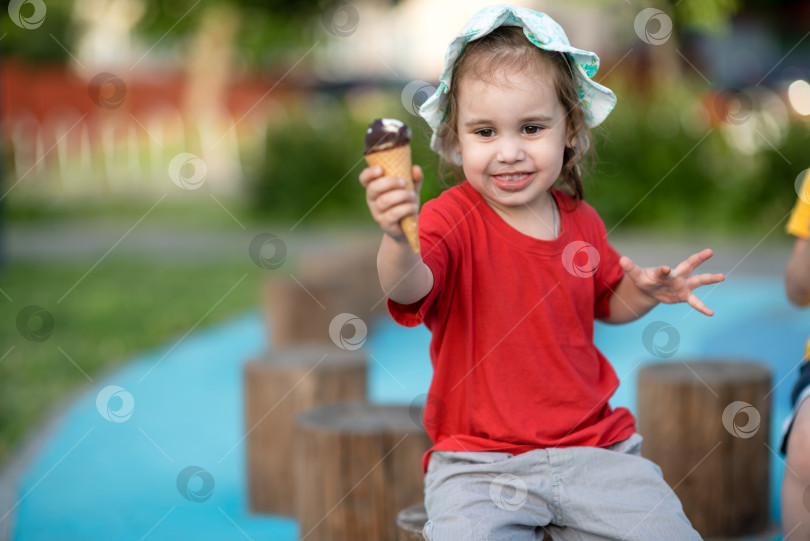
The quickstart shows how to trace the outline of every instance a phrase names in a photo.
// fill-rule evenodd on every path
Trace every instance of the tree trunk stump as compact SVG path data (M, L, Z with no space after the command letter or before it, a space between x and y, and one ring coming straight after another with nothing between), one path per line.
M423 541L422 532L424 525L428 519L426 510L424 504L420 503L409 507L400 511L397 517L397 534L396 541ZM552 541L550 534L546 530L544 533L544 541Z
M336 274L345 278L347 289L351 293L346 300L349 304L346 310L364 318L387 314L385 297L380 284L377 268L377 256L379 249L379 238L375 236L370 242L350 242L310 251L302 255L300 263L300 270L303 277L308 281L321 282L328 281L330 277Z
M422 530L427 520L427 513L423 503L420 503L409 507L399 512L396 522L397 526L397 534L396 541L424 541L422 534Z
M736 536L756 533L768 527L770 502L769 489L769 436L771 373L767 366L739 361L719 362L698 360L648 365L640 370L638 380L638 412L639 430L644 438L643 455L661 467L664 477L680 499L686 514L702 537Z
M423 478L420 461L423 454L432 445L416 415L406 406L386 406L358 403L342 403L322 407L299 416L296 453L296 478L298 482L296 513L299 521L301 536L313 541L395 540L397 536L397 510L423 501Z
M312 346L275 351L265 354L262 358L249 361L244 367L245 405L249 499L251 511L287 515L294 515L296 486L292 464L296 451L294 445L295 420L299 414L319 405L347 400L363 400L366 395L367 363L364 353L356 351L346 351L331 347L316 347Z
M385 313L386 307L385 297L380 287L376 269L376 246L370 246L366 243L322 247L303 254L293 272L287 275L275 273L264 282L262 290L262 303L269 328L270 343L275 347L286 347L305 343L334 344L350 349L362 342L373 319ZM356 316L350 318L344 314Z

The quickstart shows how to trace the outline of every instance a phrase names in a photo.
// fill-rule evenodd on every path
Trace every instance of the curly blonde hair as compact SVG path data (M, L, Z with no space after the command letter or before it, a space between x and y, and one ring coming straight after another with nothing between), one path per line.
M471 75L480 78L491 77L497 68L514 67L521 68L527 65L534 66L542 73L551 73L558 99L566 112L568 133L575 134L573 147L565 146L561 173L555 185L570 194L578 201L584 199L584 189L580 166L592 145L592 134L586 123L585 112L581 106L573 70L573 61L564 53L544 50L534 45L525 37L521 28L512 26L502 26L481 38L468 43L454 63L445 121L438 128L437 135L441 142L440 155L444 165L449 165L456 179L462 181L462 172L453 159L458 142L457 126L458 120L458 95L459 83L466 77Z

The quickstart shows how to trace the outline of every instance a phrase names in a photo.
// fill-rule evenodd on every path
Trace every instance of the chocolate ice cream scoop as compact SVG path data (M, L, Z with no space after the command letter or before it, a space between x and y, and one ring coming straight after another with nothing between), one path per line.
M365 155L375 152L410 144L411 136L411 130L407 125L396 119L383 118L374 120L369 126L366 132L365 141Z

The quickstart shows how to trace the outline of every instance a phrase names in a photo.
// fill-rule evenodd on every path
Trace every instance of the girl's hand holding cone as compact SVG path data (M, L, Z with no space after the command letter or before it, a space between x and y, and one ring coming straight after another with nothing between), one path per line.
M374 165L363 170L360 175L360 182L366 189L366 199L373 218L385 233L401 242L408 242L415 253L419 253L419 242L416 221L419 205L419 199L418 195L423 179L423 174L420 166L411 166L406 177L400 176L390 176L382 166ZM411 180L411 187L408 186L408 180Z

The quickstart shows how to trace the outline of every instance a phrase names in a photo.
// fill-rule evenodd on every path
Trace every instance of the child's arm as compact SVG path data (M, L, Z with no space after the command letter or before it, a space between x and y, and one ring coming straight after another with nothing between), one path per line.
M632 321L644 315L660 302L670 304L685 302L700 312L709 316L713 315L713 311L707 307L692 291L698 287L719 282L725 279L724 274L701 274L689 276L693 270L712 256L711 249L706 249L691 256L677 266L674 270L667 266L641 269L627 257L622 257L619 262L625 273L609 300L610 316L602 320L608 323L623 323Z
M390 299L401 304L411 304L425 297L433 288L433 275L430 269L422 260L420 254L414 253L398 222L404 217L416 213L418 209L418 194L423 177L420 167L414 166L412 172L415 190L411 191L405 188L404 179L382 176L383 172L380 166L364 168L359 177L360 181L366 189L367 203L374 219L380 226L384 233L377 259L378 272L382 289Z
M797 238L794 245L793 253L788 261L785 273L785 285L788 298L791 302L799 306L805 306L810 304L810 243L807 239Z

